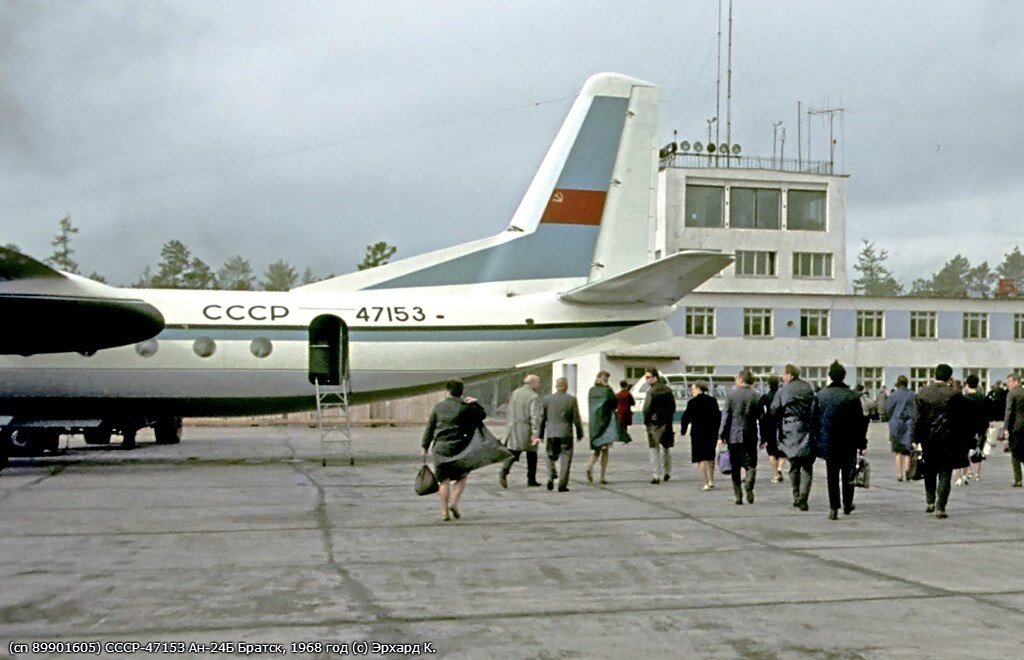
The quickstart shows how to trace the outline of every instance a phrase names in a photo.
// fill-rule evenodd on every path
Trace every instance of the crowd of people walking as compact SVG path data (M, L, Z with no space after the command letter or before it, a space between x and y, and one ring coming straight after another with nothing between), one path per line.
M900 376L891 390L881 389L872 397L860 387L853 391L845 382L846 370L837 360L828 369L828 384L816 392L792 363L784 366L781 382L772 376L761 394L754 388L755 378L748 369L739 372L721 407L702 380L689 385L690 396L679 418L679 435L690 434L690 454L704 492L715 489L716 468L731 477L733 501L738 505L754 503L760 451L767 453L773 483L783 482L787 471L794 508L808 512L815 461L824 460L830 520L854 512L855 477L865 469L868 425L873 418L887 423L897 481L921 479L924 483L926 511L945 519L952 486L980 480L982 463L998 436L1007 440L1013 469L1013 487L1021 487L1021 464L1024 459L1024 391L1019 374L1009 376L1005 389L999 383L986 396L975 374L958 383L949 364L936 365L931 382L911 392L906 376ZM498 476L500 487L507 490L511 468L526 453L526 487L541 487L537 477L538 453L543 446L548 468L547 489L567 493L575 444L587 436L590 450L585 470L587 481L607 484L611 448L617 443L628 443L635 402L625 380L617 393L609 386L610 373L601 370L587 396L589 426L585 435L578 400L568 392L568 380L559 377L551 394L541 395L541 378L531 373L510 396L506 434L502 442L507 449ZM459 503L469 472L452 469L446 461L465 449L473 432L487 416L477 402L462 396L462 381L452 380L448 386L449 396L435 407L422 441L424 457L432 446L444 520L460 517ZM648 386L644 399L642 418L649 451L650 484L663 484L672 478L672 452L675 445L676 396L656 368L648 368L643 376ZM990 432L991 421L1002 421L1001 431Z

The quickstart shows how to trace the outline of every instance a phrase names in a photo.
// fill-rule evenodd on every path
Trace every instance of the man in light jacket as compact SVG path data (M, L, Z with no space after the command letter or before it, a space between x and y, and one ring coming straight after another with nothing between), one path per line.
M546 437L546 451L548 460L549 476L547 487L548 491L553 490L555 479L558 479L558 492L567 492L569 476L573 453L573 429L577 442L584 437L581 417L576 397L567 393L568 381L564 378L557 378L556 383L556 392L544 397L541 404L539 431L542 437ZM555 468L558 462L560 470Z
M507 488L507 477L512 465L519 460L521 454L526 451L527 465L527 486L541 486L536 477L537 469L537 448L540 436L539 426L540 404L539 390L541 382L536 374L528 374L524 379L524 384L512 393L509 404L508 417L508 429L506 439L506 446L513 454L503 462L499 475L499 482L502 488Z
M788 363L784 368L782 379L784 383L775 396L770 409L773 417L782 416L782 432L779 442L779 448L786 455L790 462L789 473L793 497L793 506L803 511L808 511L808 500L813 474L813 466L816 458L811 441L811 419L815 393L809 383L800 379L800 369Z
M673 419L676 408L674 394L661 377L657 369L652 367L647 369L644 377L650 388L646 393L643 409L643 417L647 432L650 453L651 483L656 484L670 479L671 463L671 455L670 450L674 445Z

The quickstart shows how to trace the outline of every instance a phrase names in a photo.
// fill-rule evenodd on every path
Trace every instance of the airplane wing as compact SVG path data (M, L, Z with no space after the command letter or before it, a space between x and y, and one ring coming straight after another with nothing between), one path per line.
M617 275L592 282L558 295L565 302L580 304L662 305L667 306L673 305L711 277L734 261L733 255L711 250L684 250L658 261L641 266Z
M155 307L120 290L82 277L57 271L42 263L20 253L0 247L0 354L29 355L39 353L79 352L87 355L101 349L142 341L158 334L164 328L164 317Z

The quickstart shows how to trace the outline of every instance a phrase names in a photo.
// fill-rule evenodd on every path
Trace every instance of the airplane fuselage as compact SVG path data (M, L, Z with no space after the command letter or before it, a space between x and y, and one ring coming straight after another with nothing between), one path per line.
M191 416L253 414L309 408L315 404L309 373L309 324L320 315L335 315L347 325L352 398L353 403L434 386L453 376L466 377L507 370L574 346L667 317L671 308L610 307L566 304L560 300L547 280L542 291L530 293L529 282L325 293L141 290L133 292L165 315L166 327L156 338L137 344L102 350L90 356L65 353L25 357L0 355L0 389L13 395L0 399L0 414L28 416L53 415L56 406L65 416Z

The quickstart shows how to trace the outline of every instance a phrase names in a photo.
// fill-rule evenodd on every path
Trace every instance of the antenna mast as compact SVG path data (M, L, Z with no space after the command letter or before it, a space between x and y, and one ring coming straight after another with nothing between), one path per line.
M720 107L721 69L721 53L722 31L722 0L718 0L718 21L717 44L716 92L715 133L715 143L719 143Z
M733 4L733 0L729 0L728 21L728 31L727 80L727 119L726 142L730 145L732 144L731 133L731 125L732 71L731 63L732 57L732 32L733 20L732 16Z

